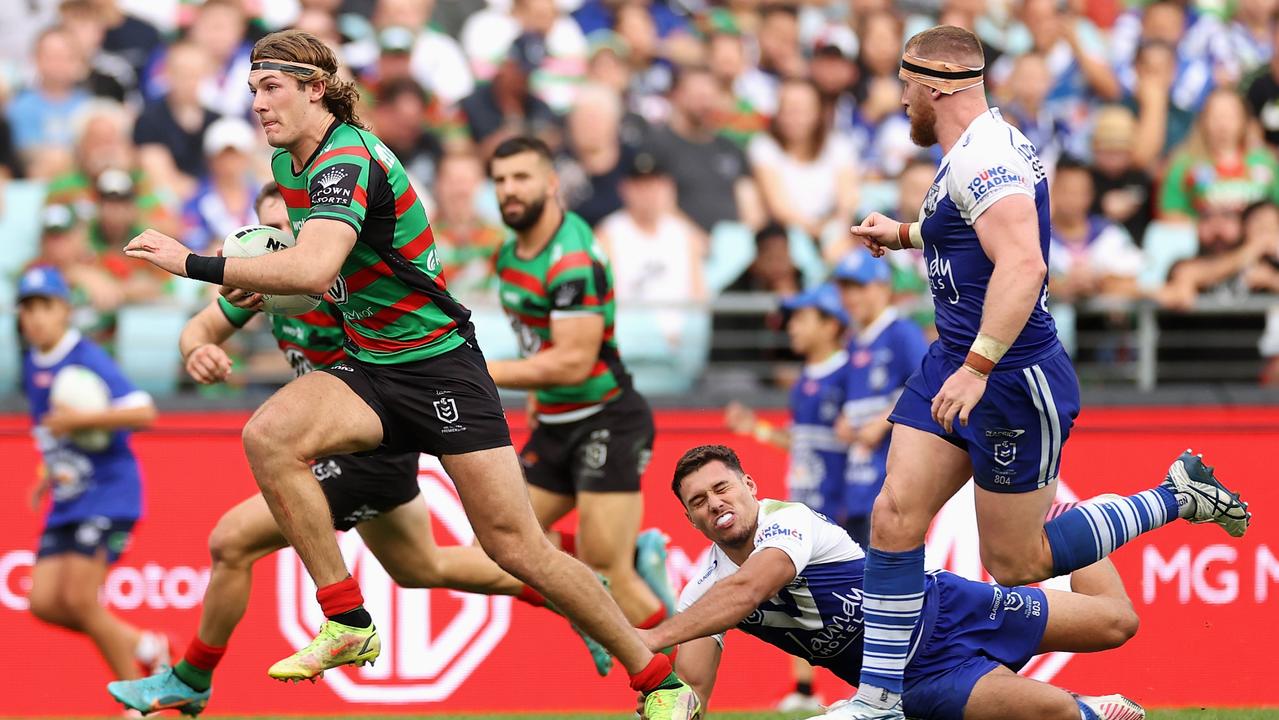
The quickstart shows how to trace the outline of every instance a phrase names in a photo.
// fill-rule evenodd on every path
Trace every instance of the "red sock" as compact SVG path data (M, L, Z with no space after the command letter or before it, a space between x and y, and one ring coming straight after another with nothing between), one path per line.
M363 600L361 592L357 582L352 576L345 579L318 589L316 593L316 597L325 616L332 617L353 610L362 606Z
M560 539L561 550L566 553L575 557L577 556L577 543L575 533L561 531L560 535Z
M545 607L547 603L546 599L529 585L522 585L520 592L514 597L534 607Z
M641 671L630 676L630 685L633 690L640 692L649 692L658 687L672 673L672 666L670 658L663 654L659 653L654 655L646 667Z
M641 629L650 629L655 627L661 623L667 617L665 607L663 606L657 610L654 614L636 626Z
M193 638L187 648L183 659L189 664L202 671L211 672L216 668L226 651L226 646L216 647L205 644L197 637Z

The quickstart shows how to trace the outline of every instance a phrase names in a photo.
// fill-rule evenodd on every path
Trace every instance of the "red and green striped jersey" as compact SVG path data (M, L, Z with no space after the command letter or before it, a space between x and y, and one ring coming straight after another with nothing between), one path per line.
M316 309L298 316L291 317L271 314L267 315L271 322L272 333L294 372L296 378L313 370L327 367L347 357L344 347L345 336L341 312L331 303L323 302ZM237 328L242 328L258 311L240 308L233 305L224 298L219 297L217 302L227 320Z
M612 273L608 259L596 240L589 225L578 215L568 211L550 242L534 257L525 260L518 255L516 240L508 240L498 251L495 265L500 281L500 300L518 337L521 353L528 356L552 347L550 319L580 314L598 314L603 316L605 327L597 361L588 379L580 384L539 389L536 394L539 419L548 422L570 422L591 415L629 389L631 380L621 361L614 338L615 305Z
M327 298L337 305L344 320L347 352L358 360L378 364L400 364L436 356L460 346L470 332L469 311L448 293L430 226L423 206L399 160L376 136L352 125L335 121L311 158L295 173L290 153L280 148L272 157L272 172L284 198L294 234L299 236L303 223L316 218L348 223L357 233L357 240Z

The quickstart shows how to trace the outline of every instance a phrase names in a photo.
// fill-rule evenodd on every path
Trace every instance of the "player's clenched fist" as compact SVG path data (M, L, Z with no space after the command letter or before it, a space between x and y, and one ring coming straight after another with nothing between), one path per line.
M130 257L143 259L172 274L186 277L186 258L192 252L176 240L153 229L149 228L132 239L125 247L125 254Z
M853 238L863 243L875 257L882 257L886 250L899 250L903 249L899 228L903 224L878 212L873 212L860 223L849 228Z
M224 381L231 372L232 368L232 361L221 347L211 343L197 346L187 357L185 363L185 369L192 379L201 384L212 384Z

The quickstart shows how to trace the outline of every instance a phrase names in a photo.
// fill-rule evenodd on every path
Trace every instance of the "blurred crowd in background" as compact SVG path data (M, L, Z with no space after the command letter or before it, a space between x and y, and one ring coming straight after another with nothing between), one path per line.
M1051 294L1058 307L1109 307L1090 321L1120 338L1090 351L1121 362L1131 351L1132 300L1177 312L1279 292L1279 62L1274 52L1279 0L1125 3L1120 0L827 0L788 2L744 0L8 0L0 15L0 289L30 263L54 264L74 286L80 328L110 346L119 310L148 303L194 309L208 293L123 256L121 247L145 226L170 233L199 253L213 254L228 231L256 221L252 200L268 173L269 150L262 138L246 84L251 44L268 31L297 26L325 39L361 90L361 117L406 166L427 206L451 290L476 308L495 304L489 257L508 235L485 177L485 157L503 138L532 132L556 148L563 203L591 223L612 258L619 308L654 308L653 326L670 349L701 344L711 360L785 362L787 351L732 339L781 322L776 312L724 311L716 298L787 296L821 281L850 246L846 228L874 210L915 219L940 157L911 143L897 76L901 48L909 35L938 23L966 26L984 39L989 100L1034 142L1051 173L1053 217ZM892 256L894 297L921 325L931 323L926 262L917 252ZM1247 352L1262 359L1262 381L1278 381L1279 313ZM266 337L240 351L244 363L283 367Z

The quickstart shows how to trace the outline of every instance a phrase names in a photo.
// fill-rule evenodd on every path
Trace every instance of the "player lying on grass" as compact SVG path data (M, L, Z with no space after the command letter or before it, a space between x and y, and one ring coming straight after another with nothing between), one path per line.
M678 645L677 670L693 687L706 707L723 650L723 634L733 626L831 672L856 687L862 659L864 554L842 529L803 505L756 498L756 486L731 448L711 444L691 449L677 463L672 486L691 523L714 544L704 566L680 596L678 615L642 635L652 649ZM903 697L906 716L923 720L1096 720L1100 718L1143 719L1144 710L1120 696L1085 698L1014 673L1034 655L1048 651L1095 652L1119 647L1136 633L1138 619L1111 563L1102 561L1071 575L1071 592L980 583L946 572L929 573L923 596L923 620L916 631L892 639L910 650ZM843 702L832 707L826 717L838 717Z

